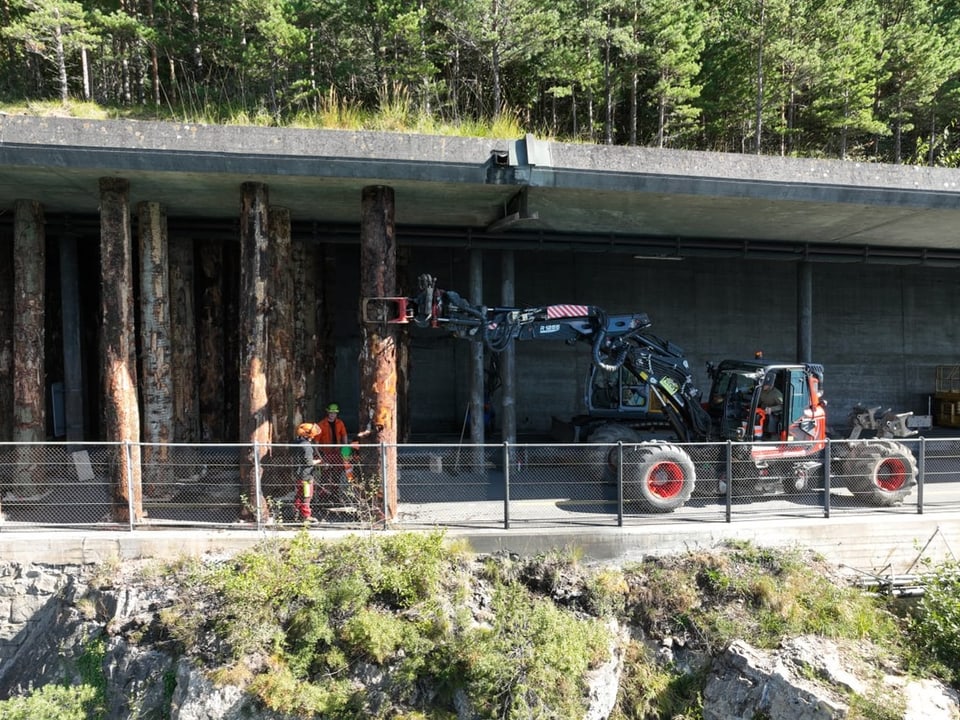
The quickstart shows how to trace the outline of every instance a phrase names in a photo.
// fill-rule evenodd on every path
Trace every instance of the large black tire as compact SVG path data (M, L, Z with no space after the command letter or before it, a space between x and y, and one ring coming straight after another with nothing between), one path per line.
M912 453L906 446L891 440L881 439L854 446L849 457L844 461L844 471L847 476L847 487L858 499L875 506L892 506L901 504L917 483L918 469L916 461Z
M645 510L655 512L671 512L683 506L692 495L695 485L695 468L692 460L681 448L670 444L652 442L639 444L626 455L623 473L623 493L625 501L638 503Z
M589 435L588 442L597 444L614 445L620 442L634 444L640 443L640 436L638 432L626 426L613 423L607 423L600 426ZM607 481L616 481L619 452L618 446L610 448L601 448L597 460L602 470L602 478Z

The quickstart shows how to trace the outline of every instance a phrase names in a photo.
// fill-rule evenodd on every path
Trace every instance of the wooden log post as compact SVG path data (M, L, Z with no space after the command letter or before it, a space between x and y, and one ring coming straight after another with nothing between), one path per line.
M13 408L13 380L14 290L13 271L14 244L11 237L4 233L0 237L0 408ZM13 412L0 412L0 441L8 441L12 440L13 424Z
M201 439L205 441L223 441L225 437L225 359L224 336L226 324L223 279L223 242L215 240L203 240L198 243L198 285L197 334L198 408Z
M197 343L197 329L194 308L194 244L190 238L169 238L169 263L171 346L171 368L173 391L173 438L175 442L194 443L200 439L199 420Z
M393 326L385 322L361 323L361 343L359 359L360 402L359 413L360 431L371 431L370 437L386 445L386 521L394 520L397 509L397 454L396 449L397 427L397 333ZM362 189L360 279L360 303L365 298L396 296L396 250L394 193L392 188L383 186L368 186Z
M261 520L269 519L269 509L260 488L260 477L255 470L263 459L271 444L270 425L270 411L267 387L268 340L267 327L269 300L267 293L269 283L268 220L268 190L266 184L251 182L242 184L240 239L240 360L239 425L241 441L252 444L241 460L241 487L247 496L240 512L245 519L253 519L258 507Z
M314 245L295 239L292 244L292 266L295 291L293 295L294 369L292 381L293 405L291 425L295 427L301 423L313 421L318 417L315 399L317 394L318 318L319 305L317 291L317 278L321 275L317 262L318 255Z
M163 494L165 487L169 490L169 443L173 442L174 422L171 335L168 235L166 214L160 204L155 202L142 202L137 205L138 221L140 297L140 341L143 451L142 455L144 491L148 496Z
M290 443L296 440L292 424L293 418L294 325L293 316L294 283L291 263L292 258L291 220L289 209L271 206L269 212L271 259L270 283L267 294L270 304L268 339L269 350L268 361L268 390L271 415L271 436L274 443Z
M113 496L112 517L117 522L138 522L143 518L140 453L140 422L138 402L138 386L135 350L135 316L133 306L133 286L132 249L128 181L120 178L100 178L101 268L101 334L100 339L103 391L103 435L105 440L124 444L116 448L115 460L111 465Z
M14 248L13 417L13 441L17 443L41 442L46 438L45 315L45 238L43 209L39 202L28 200L17 200L14 204ZM36 495L43 482L41 475L40 448L20 445L16 449L18 470L15 474L14 494L25 497Z

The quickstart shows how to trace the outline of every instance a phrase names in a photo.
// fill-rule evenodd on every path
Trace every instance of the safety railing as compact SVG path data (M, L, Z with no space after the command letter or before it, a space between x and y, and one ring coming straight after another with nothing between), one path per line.
M121 528L205 526L258 529L299 526L305 519L297 509L298 488L309 482L312 523L320 527L457 527L488 528L582 526L626 526L672 519L719 523L773 517L820 517L872 513L898 514L960 511L960 439L913 438L905 440L831 440L818 447L787 443L621 443L608 445L542 443L365 445L350 455L337 447L320 447L321 462L307 465L301 445L94 443L0 443L0 532L40 527Z

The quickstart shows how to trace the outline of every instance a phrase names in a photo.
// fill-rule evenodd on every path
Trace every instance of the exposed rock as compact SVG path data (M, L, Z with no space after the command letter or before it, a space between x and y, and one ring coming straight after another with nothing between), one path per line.
M884 706L888 710L904 706L903 720L959 720L960 710L957 694L939 683L931 681L905 681L902 677L880 675L855 650L846 652L833 640L812 636L804 636L786 641L781 648L771 651L757 649L742 641L733 641L723 654L715 660L704 690L703 720L751 720L759 715L775 720L838 720L848 716L850 703L856 696Z
M109 586L90 589L76 568L0 568L0 602L4 603L6 620L0 622L11 655L0 663L0 698L21 694L49 683L82 683L81 666L97 639L106 683L107 720L135 717L144 720L290 720L266 710L240 687L216 685L201 666L222 654L216 650L220 639L211 636L208 647L190 649L187 657L167 637L159 616L177 598L177 588L147 581L116 581ZM859 697L907 720L960 720L960 702L957 693L935 681L913 679L895 674L895 667L867 643L833 641L810 635L787 640L776 650L760 650L737 640L713 661L703 694L703 720L841 720ZM615 706L624 663L623 650L637 629L609 622L612 640L609 660L590 674L587 720L606 720ZM371 709L387 700L388 670L372 664L354 667L353 679L367 691ZM683 658L696 652L682 636L666 636L652 643L662 660L675 667L686 667ZM491 607L482 582L477 584L471 602L475 623L489 623ZM453 692L458 720L473 720L476 716L465 692ZM425 686L417 690L428 700L433 691ZM35 608L30 618L24 618L27 607Z

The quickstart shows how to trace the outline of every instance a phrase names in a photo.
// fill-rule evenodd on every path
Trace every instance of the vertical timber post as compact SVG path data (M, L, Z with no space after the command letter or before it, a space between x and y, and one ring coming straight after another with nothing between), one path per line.
M358 415L360 431L370 430L372 438L383 444L385 450L383 486L385 490L384 504L387 522L395 518L397 509L397 365L397 333L393 326L384 321L361 325L361 344L359 360L360 404ZM396 242L394 222L395 212L393 188L382 186L368 186L362 189L361 210L360 303L366 297L387 297L396 295Z
M267 290L269 273L268 260L268 187L262 183L248 182L242 185L240 237L240 382L238 423L241 440L249 445L249 455L241 460L241 490L246 493L247 502L242 505L241 514L245 519L267 518L269 514L265 499L260 493L260 479L257 475L262 457L270 443L270 412L267 389L267 320L269 309Z
M223 243L218 240L204 240L198 242L197 255L198 263L196 281L198 287L197 334L198 404L200 439L207 441L224 441L226 432L225 415L226 362L225 357L226 308L224 273Z
M133 307L132 250L129 204L129 182L121 178L100 178L101 270L101 359L102 365L104 438L115 444L115 462L112 467L113 506L112 512L114 521L134 523L142 519L142 496L140 466L140 426L135 348L135 320ZM125 448L127 442L131 443L129 454Z
M286 443L296 441L291 427L293 414L294 327L292 314L294 291L292 266L291 214L287 208L271 207L269 211L269 236L272 270L268 295L270 304L268 336L268 389L271 414L271 435L273 442Z
M13 352L14 299L13 264L14 251L12 239L4 233L0 235L0 408L13 408ZM0 412L0 441L9 441L12 437L13 418L11 412Z
M169 279L167 219L161 205L155 202L142 202L137 205L140 274L140 317L142 417L144 490L148 496L160 493L164 485L162 476L169 461L169 443L173 442L174 420Z
M321 274L315 245L299 240L293 240L291 249L293 281L292 314L293 343L294 347L292 383L293 405L292 409L291 426L295 427L301 423L313 420L317 415L316 403L314 399L317 394L317 357L319 352L317 319L319 306L317 291L317 279Z
M15 203L14 232L13 404L13 441L19 443L44 441L46 434L45 395L45 264L45 238L43 209L39 202L18 199ZM18 446L16 452L19 471L16 475L16 494L27 496L34 495L37 487L44 482L39 473L43 465L34 457L36 450L28 446Z
M171 368L173 392L173 438L175 442L194 443L200 439L199 422L198 363L197 330L194 299L195 281L194 242L188 238L170 238L168 246L169 268L171 341Z

